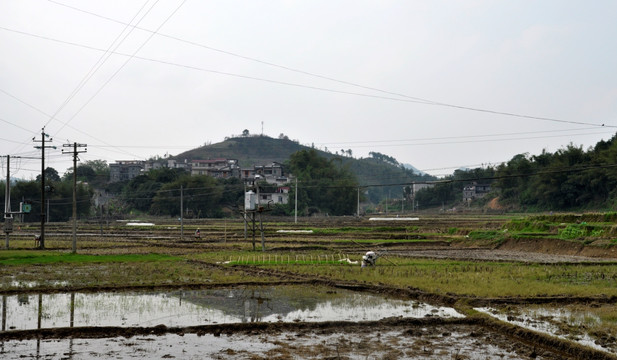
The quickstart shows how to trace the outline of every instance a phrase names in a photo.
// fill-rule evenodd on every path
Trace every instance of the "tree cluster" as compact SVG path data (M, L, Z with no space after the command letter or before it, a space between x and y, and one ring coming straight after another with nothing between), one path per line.
M610 140L598 142L595 146L585 150L581 147L571 144L553 153L545 151L538 155L518 154L508 161L497 166L483 169L459 170L431 188L419 191L416 198L421 207L428 207L445 205L450 206L455 205L462 200L463 187L473 182L492 185L493 192L490 198L498 197L500 204L511 208L532 211L555 210L597 210L614 209L617 204L617 139L614 135Z
M530 156L526 154L520 154L512 158L509 162L499 165L496 169L496 177L495 186L500 189L500 202L529 209L548 210L603 209L613 208L617 200L617 141L615 136L607 141L601 141L586 151L579 146L569 145L553 153L544 151L538 155Z
M61 179L56 170L52 168L46 168L45 171L45 193L46 202L41 209L41 188L40 175L34 180L20 180L12 181L10 185L10 193L11 211L15 212L19 210L19 202L26 202L31 204L31 213L22 215L25 222L35 222L40 220L41 210L42 210L50 215L46 219L53 222L58 221L68 221L72 216L73 192L73 178L65 176ZM78 182L76 191L77 213L78 217L85 217L89 216L91 208L90 204L93 193L90 187L82 182ZM0 184L0 201L5 204L6 181Z
M242 204L244 188L242 182L238 178L224 179L218 179L208 176L192 176L187 172L181 169L162 168L149 171L121 185L120 192L120 198L132 209L153 215L180 216L181 212L180 204L182 199L183 216L188 217L219 217L223 216L225 208L236 209Z
M319 155L315 149L299 151L291 155L288 165L291 173L296 177L301 184L298 188L298 210L301 215L311 215L315 213L323 213L331 215L353 215L356 211L358 182L348 167L343 165L340 158L327 159ZM293 187L290 198L295 196ZM295 205L290 202L290 208Z
M492 166L487 168L465 169L455 170L453 174L445 177L437 182L432 187L422 189L415 194L415 201L419 208L442 207L451 207L462 202L464 187L474 182L491 185L495 174L495 170Z
M399 165L399 162L393 157L377 152L369 152L370 157L379 161L385 162L392 165L397 166Z

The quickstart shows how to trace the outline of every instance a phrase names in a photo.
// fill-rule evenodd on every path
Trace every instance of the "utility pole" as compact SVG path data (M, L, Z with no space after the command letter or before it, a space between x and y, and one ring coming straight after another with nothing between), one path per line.
M296 176L295 183L295 206L294 219L294 223L297 224L297 217L298 199L298 180Z
M386 204L385 210L386 208L386 216L388 213L388 207L389 197L389 193L388 193L386 201L386 202L385 206Z
M360 217L360 187L358 187L357 190L357 217Z
M19 207L19 211L15 212L11 210L10 195L10 155L7 155L7 169L5 193L5 205L4 218L5 222L4 227L4 231L6 235L6 239L5 248L9 250L9 235L13 230L13 225L14 215L22 215L21 220L23 223L23 214L30 212L30 204L25 202L22 197L22 201Z
M181 185L180 194L180 207L181 212L180 216L181 228L181 240L184 240L184 236L183 217L184 210L183 207L183 185Z
M244 180L244 192L245 202L243 214L244 222L244 239L246 242L247 238L247 206L246 202L247 194L246 183Z
M76 253L76 235L77 213L77 205L76 201L77 193L77 174L76 176L77 168L78 153L83 153L87 151L86 144L79 144L75 142L72 144L64 144L63 147L68 148L73 147L73 150L71 151L63 149L62 154L72 154L73 156L73 206L72 210L73 214L73 229L72 253ZM78 150L78 146L80 148L85 148L82 150Z
M4 214L5 222L5 226L4 230L6 234L6 239L5 248L9 250L9 235L11 231L12 217L10 203L10 155L7 155L7 173L5 189L5 210Z
M41 140L32 139L33 142L40 142L42 145L34 147L42 150L41 163L41 210L40 214L41 222L41 228L39 248L44 250L45 246L44 244L45 226L45 175L45 148L51 148L56 149L56 146L45 146L45 139L48 138L50 143L54 139L48 137L50 136L44 132L45 128L43 126L41 133Z

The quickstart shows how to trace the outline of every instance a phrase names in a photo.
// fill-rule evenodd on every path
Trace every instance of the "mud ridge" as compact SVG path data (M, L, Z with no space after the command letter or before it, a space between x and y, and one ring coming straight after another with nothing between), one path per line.
M537 346L563 354L570 358L593 360L616 360L617 356L612 354L586 347L576 343L558 338L543 334L514 325L502 322L496 319L484 317L480 324L490 331L497 332L531 346Z
M89 338L130 337L143 335L186 334L196 334L200 335L209 334L217 335L224 334L228 335L237 334L257 335L296 331L318 331L322 333L346 331L351 332L356 332L366 328L378 329L388 327L416 326L418 327L446 325L482 325L482 320L475 318L462 318L448 319L433 317L427 317L422 319L408 318L390 318L377 321L353 322L340 321L281 323L263 323L265 322L204 325L183 327L168 327L164 325L159 325L151 327L66 327L43 329L15 330L0 332L0 341L13 340L42 339Z
M240 334L252 336L260 336L266 334L278 334L287 332L324 334L345 333L355 334L367 331L383 331L401 328L408 333L418 333L417 329L428 327L433 328L440 326L447 327L463 325L478 326L492 332L501 334L507 338L512 339L534 349L540 348L558 354L564 358L570 358L600 360L616 360L617 356L557 338L535 332L483 316L472 316L474 317L448 319L432 317L428 317L420 319L410 318L390 318L377 321L356 322L334 321L310 323L306 322L288 323L243 323L206 325L183 327L169 327L162 325L150 327L68 327L45 329L19 330L0 332L0 341L43 339L92 339L122 337L129 338L137 336L176 334L176 335L195 334L199 336L210 334L215 336Z

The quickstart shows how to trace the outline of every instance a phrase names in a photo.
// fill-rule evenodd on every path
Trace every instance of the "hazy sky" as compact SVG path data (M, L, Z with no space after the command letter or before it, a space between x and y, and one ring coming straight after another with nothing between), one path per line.
M40 171L40 154L31 138L39 138L44 125L58 150L48 150L46 164L63 173L72 163L71 156L61 154L62 143L88 143L88 152L79 156L83 160L103 159L109 163L119 160L144 159L154 155L175 154L249 130L252 135L262 133L277 138L281 133L306 145L337 151L351 149L355 157L366 157L370 151L378 151L433 174L448 174L458 167L501 163L520 153L539 154L544 149L553 152L571 143L588 148L601 139L610 139L617 130L617 1L519 0L514 1L452 0L295 1L113 0L0 0L0 154L24 157L10 165L16 177L34 178Z

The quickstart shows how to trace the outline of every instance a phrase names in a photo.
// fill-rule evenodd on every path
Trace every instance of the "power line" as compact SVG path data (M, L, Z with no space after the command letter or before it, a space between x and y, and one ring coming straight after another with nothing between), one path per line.
M0 88L0 92L1 92L34 110L47 117L50 117L55 120L60 122L67 126L73 130L78 132L100 142L108 145L113 148L113 145L109 145L105 141L100 139L93 135L87 133L67 123L62 122L60 119L53 117L49 114L42 110L34 106L12 94ZM116 152L126 154L133 157L142 158L135 154L125 151L119 150ZM21 142L11 141L23 145L29 144L29 140L26 142ZM32 132L32 134L36 134L36 132Z
M341 142L321 143L317 143L317 145L332 145L355 144L378 143L385 142L389 143L396 142L419 141L445 140L448 139L473 138L490 137L503 136L520 135L524 135L546 133L564 132L577 131L597 129L597 127L588 127L584 128L567 129L555 130L533 131L524 132L504 133L491 134L469 135L450 136L444 137L419 138L405 139L381 140L367 140L359 141Z
M31 131L30 130L23 127L17 124L11 122L2 118L0 118L0 122L1 121L8 124L18 128L27 132L31 133Z
M380 89L334 78L270 62L216 48L170 35L158 33L156 34L160 36L221 53L266 65L310 76L335 82L381 93L398 96L423 104L441 106L471 111L488 113L514 117L574 124L581 124L604 127L604 123L600 124L596 124L563 120L554 118L542 117L492 110L452 104L411 96L404 94ZM62 6L84 13L110 21L129 26L131 25L118 20L107 17L71 6L65 4L54 0L47 0L53 3ZM151 30L143 28L137 27L140 30L152 33L156 33Z
M84 76L78 84L50 118L45 125L46 127L51 120L55 118L86 84L111 56L110 50L116 45L114 49L118 48L130 34L133 30L128 31L126 35L119 41L118 41L129 27L129 23L125 27L112 42L107 49ZM146 0L140 9L133 17L130 22L131 24L150 0ZM157 0L139 20L138 23L142 21L159 1Z
M129 56L126 60L102 85L78 110L57 132L59 132L71 121L93 100L117 75L128 63L150 40L156 32L154 32ZM187 0L183 0L177 8L161 23L157 29L157 31L161 29L173 16L184 4ZM152 6L153 8L159 0ZM115 53L112 50L111 53Z
M144 57L117 52L113 52L113 54L141 60L204 72L233 77L281 85L333 93L401 102L447 107L463 110L520 118L552 122L600 127L617 128L617 126L611 125L566 120L554 118L543 117L484 109L432 101L422 100L417 100L413 97L409 97L400 98L333 89L270 79L215 70L202 68L196 66L186 65L168 61ZM51 38L11 29L0 26L0 29L25 35L66 44L85 48L97 51L105 51L105 50L85 45Z
M0 91L45 115L49 118L45 125L49 124L51 120L58 120L62 125L56 133L56 135L76 117L100 92L119 72L146 43L151 39L153 35L146 39L142 44L123 64L95 93L70 119L64 122L56 118L58 114L83 87L94 74L104 63L108 59L111 54L116 54L111 50L116 40L124 33L124 29L107 49L103 50L103 54L84 77L77 86L56 111L53 115L49 115L35 107L25 102L13 95L5 91L0 89ZM160 24L159 29L173 16L186 1L185 0ZM138 23L142 21L145 17L160 0L157 0L140 19ZM132 31L132 28L121 41L115 46L116 50L120 45ZM147 0L134 17L133 20L138 15L149 1ZM83 133L100 141L102 141L90 135ZM127 152L126 153L136 157L140 157ZM72 127L75 131L83 132ZM22 34L28 33L15 31ZM25 145L28 143L21 143L20 144Z
M413 183L418 184L442 184L466 182L479 181L490 181L513 178L521 178L542 175L547 175L563 173L578 172L582 172L591 170L604 169L617 168L617 164L606 164L602 165L598 164L597 165L578 167L571 167L548 170L541 171L525 174L515 174L486 177L482 177L459 179L428 180L426 181L415 181L385 184L371 184L359 186L362 188L375 187L406 186Z
M593 133L565 134L559 135L552 135L532 137L507 138L497 139L472 140L462 141L433 142L427 143L418 143L396 144L381 144L376 146L385 147L410 146L440 145L449 145L471 143L479 143L501 141L509 141L530 140L552 138L578 136L591 135L606 134L606 132L595 132ZM377 145L356 145L355 148L360 148L373 147Z

